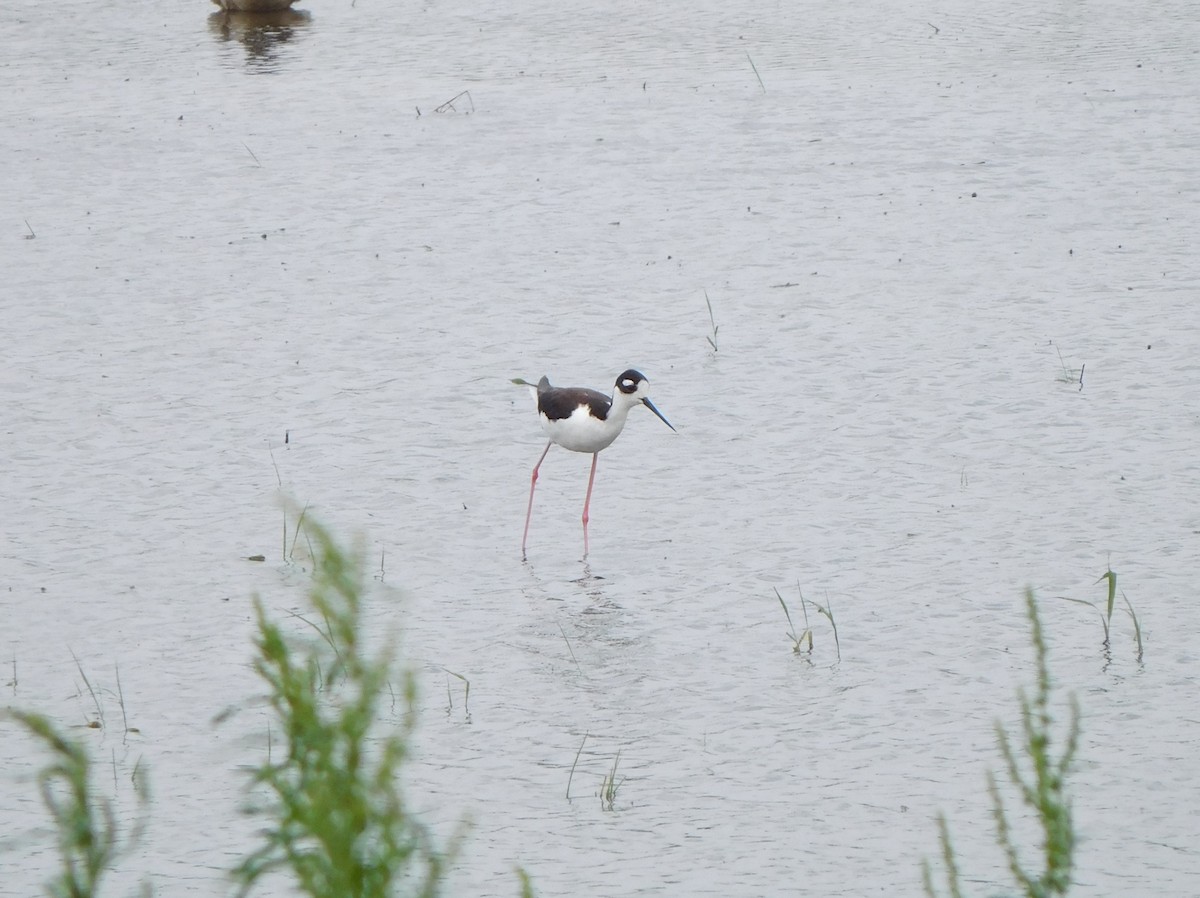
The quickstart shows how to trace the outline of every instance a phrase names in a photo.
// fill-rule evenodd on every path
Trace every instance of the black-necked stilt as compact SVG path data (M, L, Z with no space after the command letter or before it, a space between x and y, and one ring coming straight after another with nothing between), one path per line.
M638 370L628 369L616 379L612 398L589 388L553 387L544 375L536 386L522 379L514 379L514 383L528 387L536 400L540 422L549 440L532 473L527 513L522 542L522 555L524 559L535 488L540 466L552 445L557 444L568 450L593 454L582 519L584 535L584 558L588 556L588 534L589 508L599 452L611 444L622 431L629 411L638 404L645 405L669 427L676 430L650 400L647 395L649 382Z

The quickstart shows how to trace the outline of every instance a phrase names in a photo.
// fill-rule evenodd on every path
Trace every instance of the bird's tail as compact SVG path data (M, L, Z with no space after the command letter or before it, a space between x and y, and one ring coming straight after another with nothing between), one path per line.
M544 375L536 385L522 378L514 378L510 381L516 385L526 387L529 391L532 398L536 402L540 393L550 388L550 384L547 377Z

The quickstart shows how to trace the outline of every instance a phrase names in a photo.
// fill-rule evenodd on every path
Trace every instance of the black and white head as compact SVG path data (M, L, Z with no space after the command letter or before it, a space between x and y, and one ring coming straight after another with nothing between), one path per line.
M634 369L627 369L617 378L613 398L614 405L620 404L629 407L642 403L670 428L676 430L665 417L654 405L649 398L649 381L642 373Z

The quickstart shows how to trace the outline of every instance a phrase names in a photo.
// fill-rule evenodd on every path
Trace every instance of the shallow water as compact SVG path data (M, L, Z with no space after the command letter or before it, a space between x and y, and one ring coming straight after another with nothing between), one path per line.
M540 894L918 894L920 858L937 852L935 814L947 812L972 892L991 893L1005 877L990 827L984 772L999 765L992 724L1015 721L1015 688L1032 680L1020 590L1038 589L1059 685L1077 693L1084 713L1076 802L1079 893L1196 894L1199 720L1185 709L1195 685L1200 339L1197 274L1200 29L1187 5L859 5L524 5L505 11L312 2L303 14L268 23L221 19L198 2L153 7L8 4L0 15L3 186L0 403L6 440L0 603L7 704L49 712L88 740L125 817L137 810L127 775L141 762L155 788L149 832L117 884L148 874L161 894L221 895L255 828L241 815L243 771L265 753L267 719L251 669L251 595L282 614L301 605L304 571L284 562L282 491L362 544L386 585L371 607L378 632L397 630L424 686L411 796L445 835L472 819L454 894L515 895L514 864L526 866ZM640 412L599 462L587 565L578 522L589 459L554 449L543 466L526 565L518 551L530 469L544 443L518 376L603 387L629 365L645 371L678 436ZM33 774L44 758L8 737L0 814L2 894L34 894L53 861ZM1108 564L1140 617L1147 653L1138 664L1128 618L1118 611L1109 653L1095 612L1054 597L1101 599ZM812 657L793 656L774 587L799 616L797 587L835 612L842 657L819 614ZM602 812L596 793L618 750L625 779L614 812ZM106 727L82 728L97 713L78 668L97 689ZM705 290L720 328L713 353ZM454 677L471 679L469 716Z

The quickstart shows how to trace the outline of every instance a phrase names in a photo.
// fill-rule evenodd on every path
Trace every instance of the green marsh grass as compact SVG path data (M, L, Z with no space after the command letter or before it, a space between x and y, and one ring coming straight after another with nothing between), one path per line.
M105 723L105 718L103 708L95 691L78 658L72 650L69 651L75 663L80 676L91 698L96 711L96 718L89 721L88 726L92 728L103 728Z
M591 732L585 732L575 756L570 771L566 791L566 798L570 802L570 790L573 777L580 756L588 738Z
M837 656L840 662L840 640L835 619L827 596L825 606L819 603L805 598L798 586L798 592L800 599L802 612L804 617L804 630L797 636L789 609L778 589L773 588L778 600L785 613L789 628L787 635L792 642L794 654L806 653L811 654L813 650L814 637L807 613L807 605L812 604L817 612L830 622L834 637Z
M123 744L127 743L128 735L132 733L137 734L140 730L129 725L126 704L120 678L119 665L114 664L114 669L117 691L118 704L121 711L123 724L123 735L122 740Z
M618 779L617 774L621 751L618 750L610 770L602 780L600 795L602 809L606 811L613 811L620 786L624 781L624 777Z
M1098 584L1102 582L1107 582L1107 594L1106 617L1110 622L1113 613L1117 588L1117 575L1110 568L1095 582Z
M535 894L530 876L522 867L518 866L516 870L520 885L520 894L521 898L535 898Z
M469 105L469 109L465 114L475 113L475 108L471 94L469 90L463 90L434 109L435 113L455 112L459 111L455 104L456 102L465 97Z
M400 680L406 712L398 728L381 720L380 707L389 696L395 710L393 653L387 649L371 655L363 644L364 567L361 554L346 552L319 524L305 524L314 567L309 597L314 619L291 613L318 635L305 639L289 634L269 617L260 599L254 602L258 631L255 670L269 687L266 759L252 774L258 805L248 810L261 819L260 843L231 873L243 896L271 873L291 874L298 894L324 898L431 898L440 894L446 868L454 860L461 833L442 851L425 825L411 812L397 784L408 753L414 723L415 677L405 669ZM100 796L94 784L94 766L84 745L61 734L46 717L28 712L0 710L0 720L15 720L49 749L53 761L38 773L39 789L55 826L61 869L46 887L51 898L94 898L111 864L137 845L145 825L144 814L123 838L110 800ZM144 765L139 757L130 776L137 799L144 808L150 797ZM77 669L102 721L104 707L77 657ZM603 791L610 809L619 785L616 759ZM117 694L126 733L139 732L130 726L118 667ZM531 877L518 866L521 896L533 896ZM112 768L115 785L120 783L115 749ZM464 676L446 671L464 681L466 705L470 684ZM17 663L14 655L12 687L17 685ZM226 708L214 722L226 719L234 710Z
M305 640L285 632L267 613L260 599L255 600L257 627L255 670L268 687L268 700L283 743L277 759L274 750L254 772L253 784L267 796L264 804L250 810L264 821L261 842L233 872L243 896L270 872L283 871L291 875L300 893L315 898L385 898L438 895L451 852L439 851L429 830L413 815L398 786L399 773L408 756L414 720L411 710L416 694L414 675L405 670L400 681L407 710L398 728L380 721L380 706L390 692L394 655L389 649L371 656L364 644L363 599L365 590L363 557L343 549L323 527L309 520L304 528L315 545L313 579L307 600L323 625L313 625L322 638Z
M787 634L793 645L793 653L798 654L804 651L811 653L813 646L813 638L811 629L808 624L806 604L802 594L800 592L802 609L805 619L805 630L797 637L788 607L777 588L773 589L785 613L789 628ZM803 649L806 640L808 644L807 649Z
M1133 622L1135 639L1137 647L1137 658L1138 662L1143 661L1144 653L1140 624L1137 616L1132 606L1124 592L1122 591L1122 597L1126 604L1126 609Z
M464 684L464 715L467 722L470 722L469 700L470 688L470 683L469 679L462 675L446 668L442 668L448 675L456 678ZM447 693L451 710L453 707L453 701L451 695L449 680L447 682Z
M747 57L759 83L761 89L764 94L766 93L766 88L755 64L748 51L747 52Z
M282 517L281 561L285 563L289 562L288 551L288 504L283 502ZM268 441L268 451L277 480L277 486L281 494L283 493L283 480L271 445ZM288 441L289 435L285 430L285 445ZM257 560L260 556L250 556L250 560Z
M557 623L558 627L570 654L571 659L581 674L582 674L582 669L573 651L570 641L560 623Z
M99 798L92 781L93 766L86 748L82 742L67 737L44 715L11 709L2 715L16 721L49 750L53 760L37 774L38 783L43 802L50 814L57 837L60 869L47 884L47 892L54 898L95 898L106 873L117 858L136 844L141 832L141 823L133 829L128 839L122 841L110 799ZM133 773L135 791L143 803L148 795L140 760Z
M1025 865L1020 847L1016 843L1006 805L994 772L989 771L987 777L997 841L1006 858L1011 875L1026 898L1047 898L1054 895L1066 895L1072 882L1075 834L1067 785L1079 740L1079 707L1073 695L1070 699L1070 717L1062 749L1055 755L1054 722L1050 709L1052 686L1047 659L1047 651L1034 594L1031 589L1026 590L1026 606L1035 658L1036 684L1032 698L1022 689L1017 690L1021 716L1020 741L1016 742L999 722L995 731L1008 778L1023 804L1035 815L1042 832L1039 869L1031 871ZM961 880L945 817L939 816L939 837L948 893L953 898L962 898ZM923 886L929 898L937 898L930 863L923 862Z
M1103 608L1095 602L1067 596L1057 597L1073 603L1091 607L1097 611L1100 616L1104 631L1103 645L1107 651L1111 644L1111 622L1118 590L1116 573L1109 568L1095 583L1106 583L1106 600ZM1135 611L1125 592L1121 589L1120 594L1125 604L1126 613L1130 616L1134 629L1134 638L1137 648L1137 659L1140 663L1144 657L1144 648L1140 623Z
M951 839L948 824L944 814L939 813L937 820L942 861L946 871L947 889L951 898L963 898L956 856ZM930 864L925 860L922 865L922 876L924 889L929 898L936 898L937 893L934 886Z
M284 561L289 562L294 561L296 544L302 531L308 539L308 532L303 526L309 505L306 503L301 510L299 514L296 522L290 547L286 547L286 536L287 520L286 509L284 515L284 538L285 542ZM310 551L310 555L315 557L312 546L310 541L309 547Z
M1083 386L1083 378L1085 365L1081 365L1080 369L1075 369L1068 366L1058 346L1055 346L1060 364L1060 371L1057 379L1061 382L1068 384L1078 384L1078 390L1082 392Z
M823 606L815 602L813 603L817 611L828 619L832 628L838 658L840 661L840 642L837 627L827 595L826 600L827 606Z
M708 314L710 319L711 335L705 337L707 341L714 351L714 353L718 351L718 346L717 339L719 330L719 326L715 322L715 318L710 300L705 289L704 293Z

